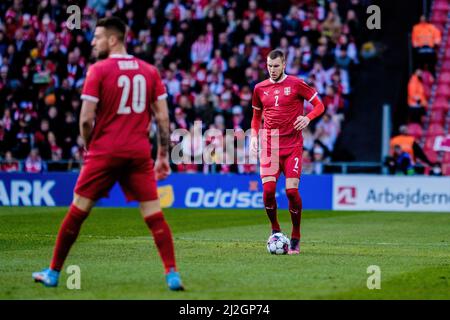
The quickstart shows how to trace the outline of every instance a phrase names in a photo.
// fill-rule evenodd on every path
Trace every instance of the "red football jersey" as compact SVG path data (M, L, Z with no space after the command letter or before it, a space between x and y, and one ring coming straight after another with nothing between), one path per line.
M288 75L276 83L271 78L261 82L256 85L253 92L252 103L253 108L263 110L264 123L264 127L267 131L270 138L265 146L265 137L263 134L262 148L285 149L303 145L303 141L302 132L295 129L294 124L296 118L304 113L304 100L311 102L317 95L316 91L302 80L296 77ZM273 130L278 129L279 147L271 145L271 141L276 134Z
M88 149L88 155L97 155L110 154L118 156L150 156L151 148L149 140L149 124L151 120L151 104L158 100L167 98L166 90L158 71L155 67L130 55L111 55L106 59L95 63L88 70L82 93L81 99L97 102L97 107L95 123Z

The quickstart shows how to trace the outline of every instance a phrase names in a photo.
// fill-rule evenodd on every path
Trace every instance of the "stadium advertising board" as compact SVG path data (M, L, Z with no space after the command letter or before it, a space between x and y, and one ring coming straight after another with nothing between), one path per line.
M188 208L263 208L262 188L260 176L256 175L226 175L178 174L174 173L166 180L160 182L158 190L163 207ZM5 206L68 206L72 199L73 190L77 177L77 173L55 173L53 174L0 174L0 205ZM311 176L305 175L302 179L300 187L304 208L309 209L331 209L332 181L332 176ZM138 206L136 202L127 203L119 186L115 185L111 191L109 197L100 200L96 205L107 207L133 207ZM277 186L277 200L279 208L287 209L288 204L285 192L285 181L282 176Z
M73 195L73 188L75 185L77 174L67 173L37 174L8 173L4 174L0 174L0 206L66 206L71 203Z
M233 208L237 209L254 208L263 208L262 184L259 175L240 175L228 174L224 175L218 174L207 175L201 174L178 174L174 173L165 180L160 182L158 189L163 207L184 208L218 208L222 209ZM304 209L331 209L332 181L332 176L304 176L300 185L300 190L303 200ZM118 185L111 190L110 198L102 199L98 204L102 206L116 206L123 207L137 205L133 203L127 203ZM277 191L276 196L279 209L288 209L288 203L285 191L285 181L282 176L277 185Z
M340 210L410 211L425 211L450 212L450 178L446 177L408 177L392 176L348 175L335 175L333 178L333 210Z

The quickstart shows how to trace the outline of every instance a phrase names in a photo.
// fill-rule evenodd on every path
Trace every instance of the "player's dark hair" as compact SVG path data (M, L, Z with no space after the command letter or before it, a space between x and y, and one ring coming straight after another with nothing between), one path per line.
M115 32L117 35L118 39L120 42L124 42L125 38L126 29L126 25L120 18L114 16L110 17L103 18L97 21L97 23L96 27L104 27L106 30Z
M279 49L274 49L276 50L272 50L268 55L269 58L273 60L279 58L284 62L285 60L285 55L283 51Z

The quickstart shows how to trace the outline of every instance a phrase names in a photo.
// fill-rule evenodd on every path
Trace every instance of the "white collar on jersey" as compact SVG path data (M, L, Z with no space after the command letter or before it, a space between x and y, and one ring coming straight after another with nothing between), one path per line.
M131 58L134 56L127 54L113 54L109 55L109 58Z
M280 83L284 81L287 77L286 73L285 75L284 73L283 75L279 81L275 81L271 79L273 78L269 78L270 82L273 83Z

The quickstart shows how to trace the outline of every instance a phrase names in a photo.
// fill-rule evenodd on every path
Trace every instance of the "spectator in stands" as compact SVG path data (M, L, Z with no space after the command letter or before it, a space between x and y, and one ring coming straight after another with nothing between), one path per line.
M4 145L5 145L6 138L5 136L5 132L3 124L3 123L0 119L0 150L2 150L6 149Z
M211 35L201 34L200 34L198 38L194 43L191 48L191 59L192 63L197 64L204 63L208 63L213 49L213 39Z
M439 162L435 162L437 163L434 163L432 168L429 174L431 176L441 176L443 175L442 168L442 164Z
M44 171L44 163L39 155L39 150L35 148L30 151L30 155L26 158L25 163L25 172L30 173L39 173Z
M342 25L338 14L334 13L336 12L329 11L326 20L323 22L322 27L322 34L326 36L332 40L335 44L337 42L341 33Z
M50 130L51 131L58 137L62 137L64 130L65 132L64 125L61 121L60 113L56 107L56 106L52 105L48 110L48 114L47 114L49 122Z
M324 151L321 147L317 146L313 148L312 155L313 153L312 160L312 173L317 174L322 174L323 172L324 158Z
M2 127L4 131L4 134L7 135L12 132L13 126L13 120L11 114L11 110L7 108L4 111L3 118L1 119Z
M170 97L169 103L170 102L174 102L174 97L180 94L181 90L181 84L180 80L175 77L175 73L171 70L167 70L165 73L165 77L164 77L163 81L167 89L167 92Z
M236 130L241 129L243 129L243 125L244 117L242 107L238 105L237 105L232 108L232 118L231 123L233 124L227 128L232 128Z
M327 112L322 117L317 124L315 134L315 138L321 142L331 151L333 150L334 144L337 138L338 132L338 127L337 123L333 119L331 113Z
M433 164L428 158L418 143L416 142L414 137L408 134L408 130L407 126L403 125L399 127L399 134L390 139L390 152L391 156L394 156L395 146L399 146L403 152L408 153L411 160L414 165L417 159L422 161L428 165L433 167Z
M305 174L310 174L314 173L313 161L312 160L310 152L308 150L304 149L303 151L302 162L302 173Z
M360 53L362 58L366 60L367 60L380 56L380 51L379 49L373 41L368 41L361 46L361 51Z
M329 85L326 88L326 93L323 99L322 100L327 111L333 114L340 113L344 113L345 102L342 96L343 95L338 94L333 86Z
M415 57L416 65L420 67L427 67L434 74L435 67L436 61L437 48L441 42L441 33L439 29L432 24L427 21L426 17L422 15L419 23L413 26L412 35L412 45L415 51Z
M170 16L171 17L176 21L183 21L186 17L186 9L184 5L180 3L180 0L175 0L171 3L169 3L166 7L165 12L166 16Z
M323 68L327 70L331 68L333 66L335 58L334 57L328 49L328 46L322 40L322 44L321 42L316 49L313 57L315 60L319 60L322 64Z
M386 159L385 165L388 165L389 173L392 175L396 174L413 175L414 171L412 159L409 153L402 150L402 147L399 145L394 145L393 150L393 154Z
M202 115L202 119L204 122L206 126L207 126L213 122L214 112L214 107L211 101L208 101L207 97L203 94L198 94L195 100L194 105L195 112L196 114L200 114Z
M82 151L80 150L75 150L68 162L67 169L67 170L72 171L79 171L81 170L82 162L83 162L82 155Z
M35 131L34 138L34 147L38 149L41 156L44 160L47 160L51 158L51 153L50 146L47 139L49 131L49 121L46 119L42 119L40 123L39 129Z
M13 151L15 155L16 156L20 159L21 159L25 158L28 153L30 152L31 146L31 135L29 131L29 127L27 125L25 121L21 120L19 122L19 127L17 133L15 137L14 147Z
M422 123L421 119L426 113L427 100L426 98L425 89L423 84L422 73L422 69L416 69L415 73L411 77L408 83L408 102L409 112L408 116L409 122L416 123Z
M50 148L51 154L52 159L55 158L55 153L57 158L60 156L58 155L62 155L62 148L58 145L57 140L57 139L54 133L50 131L47 135L47 140L49 144Z
M353 65L353 61L348 54L347 48L346 46L342 46L338 51L336 57L335 56L336 64L337 66L345 70L349 70Z
M56 137L60 139L60 145L62 148L63 153L62 154L65 159L70 158L70 151L71 147L75 145L77 137L79 133L78 125L72 112L69 111L65 113L64 130L61 137Z
M310 151L313 149L314 141L315 139L310 127L308 125L306 128L302 130L303 142L303 146L304 150Z
M225 60L222 58L222 54L220 50L216 49L215 51L214 49L214 57L208 62L207 66L207 70L211 71L213 69L213 65L219 72L223 73L226 72L227 68L227 64Z
M426 70L422 70L422 73L421 78L424 89L424 93L425 95L426 101L428 101L431 95L431 90L435 80L433 76L430 71Z
M5 154L5 158L1 161L0 170L0 171L7 172L18 172L20 169L20 165L18 160L14 159L11 151L7 151Z
M186 117L182 108L181 107L177 107L175 108L174 117L174 125L175 123L174 129L184 129L189 130L190 126L190 123L187 122Z
M87 1L87 5L90 9L91 8L101 16L103 16L104 15L109 1L107 0L89 0Z
M176 35L176 40L170 51L168 58L169 61L175 61L179 69L184 70L189 69L190 65L190 61L189 57L190 53L190 49L183 33L179 31Z
M68 169L68 164L63 161L62 160L62 150L63 149L59 148L52 151L52 155L51 160L47 166L47 170L50 171L67 171Z
M187 96L183 95L181 95L177 105L179 107L182 109L188 123L193 123L196 119L195 108L194 110L193 105L191 101Z

